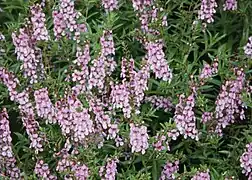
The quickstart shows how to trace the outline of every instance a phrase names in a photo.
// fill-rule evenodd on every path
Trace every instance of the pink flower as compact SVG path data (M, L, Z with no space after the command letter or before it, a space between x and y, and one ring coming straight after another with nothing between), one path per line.
M14 154L12 150L12 142L11 133L9 125L9 121L8 119L9 117L7 113L7 110L4 108L0 113L0 163L0 172L4 173L11 179L20 179L20 171L18 167L16 165L16 160Z
M241 162L240 166L241 166L243 170L242 169L242 173L249 177L249 180L252 176L252 172L251 174L252 168L252 143L248 144L246 146L246 151L244 152L240 158L240 164Z
M179 161L171 162L168 161L165 165L161 173L160 180L166 180L175 179L174 173L176 173L179 169Z
M176 106L175 110L175 114L174 119L176 123L177 128L180 133L180 134L184 135L184 139L185 138L189 137L193 139L198 140L198 131L196 128L196 118L194 113L193 110L195 103L195 101L194 94L192 94L187 98L182 94L181 96L180 94L179 102Z
M137 152L142 152L140 153L145 154L146 151L149 146L148 141L149 137L147 133L147 127L142 125L141 126L131 123L130 126L130 143L132 147L131 146L132 153Z
M223 4L223 9L224 11L229 10L236 10L237 8L237 0L226 0L224 6Z
M18 36L17 33L12 33L13 44L15 45L15 52L17 55L17 59L23 62L23 64L21 67L22 70L24 70L24 76L29 79L31 84L36 83L40 80L44 78L44 66L42 62L42 57L41 50L35 46L34 38L29 35L30 33L28 28L20 28Z
M209 170L208 170L204 172L199 171L193 176L194 177L190 179L193 180L210 180L210 177Z
M198 12L198 17L200 20L204 20L208 23L210 23L214 22L214 21L213 17L216 12L216 10L217 4L215 0L202 0L201 2L201 6L199 11Z
M236 79L227 81L223 84L220 92L215 103L216 104L215 113L215 118L216 118L218 122L215 131L217 133L222 136L222 129L226 127L228 125L235 122L235 116L238 116L241 120L245 119L244 111L243 107L242 98L242 91L244 87L245 75L242 69L235 69Z
M33 27L33 38L37 40L37 41L41 40L45 40L45 41L49 40L49 36L48 32L46 28L45 21L46 23L45 15L42 10L41 5L37 4L32 6L31 5L30 10L32 15L31 20Z
M204 112L202 115L201 121L202 123L206 123L213 119L213 113L209 112Z
M172 110L174 106L171 101L170 98L166 98L162 96L158 96L154 95L153 96L145 97L145 102L150 102L152 106L157 108L158 109L164 109L165 112L171 111Z
M118 0L102 0L102 4L105 10L108 11L112 11L116 9L118 9Z
M146 43L147 54L146 56L147 62L150 67L150 68L154 73L156 78L159 78L165 81L171 82L172 76L171 70L170 69L165 58L165 55L162 49L163 49L163 44L162 40L158 40L158 41Z
M107 159L106 165L101 167L99 171L99 174L102 180L115 180L117 171L117 163L119 162L118 159L109 159L111 158Z
M52 103L49 97L47 88L41 88L43 89L36 90L34 93L35 100L37 113L39 117L46 119L46 122L52 123L56 123L55 112L55 108Z
M36 163L34 171L37 176L37 177L47 180L55 180L58 178L55 176L50 174L50 170L48 165L46 162L45 164L43 160L38 160Z

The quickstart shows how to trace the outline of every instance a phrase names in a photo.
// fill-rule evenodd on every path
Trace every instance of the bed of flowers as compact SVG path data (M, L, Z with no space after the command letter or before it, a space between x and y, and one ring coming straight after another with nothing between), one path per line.
M248 0L75 0L1 0L0 5L0 179L49 180L61 179L92 180L150 180L169 180L173 179L194 180L225 180L252 179L252 10L252 1Z

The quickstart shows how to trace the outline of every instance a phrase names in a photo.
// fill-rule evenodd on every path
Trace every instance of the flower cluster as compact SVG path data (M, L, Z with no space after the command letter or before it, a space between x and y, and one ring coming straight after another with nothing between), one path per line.
M87 109L83 108L83 106L79 99L75 96L77 95L71 94L73 95L69 95L65 98L57 102L56 103L56 117L59 124L64 135L71 138L74 142L84 143L85 139L85 137L94 131L93 127L93 123L91 119Z
M240 158L240 164L241 162L240 166L241 166L243 170L242 169L242 173L249 177L249 179L252 179L252 143L246 145L246 150L242 155Z
M1 67L0 68L0 81L3 82L4 85L8 88L9 94L11 101L14 101L15 100L18 93L16 90L17 85L19 84L19 80L14 76L12 72L8 72L5 68Z
M53 124L56 123L55 113L55 109L49 97L47 88L42 88L40 89L35 91L34 94L35 101L36 105L37 115L42 118L47 120L45 121Z
M111 100L112 105L113 103L113 108L122 108L124 115L125 118L130 118L131 114L130 97L130 93L126 85L127 84L120 84L116 85L112 85L111 88L111 96L110 94Z
M175 179L175 175L174 175L179 169L179 161L174 161L176 162L167 162L164 167L161 174L160 179L161 180L166 180Z
M180 95L179 102L176 106L175 110L175 114L174 118L176 123L177 129L179 130L180 134L184 135L184 139L185 138L189 137L193 139L198 140L198 131L196 128L196 118L194 113L193 110L195 103L195 98L193 93L187 98L183 95L184 94Z
M213 17L216 12L217 5L216 0L202 0L201 2L201 6L199 11L198 13L198 17L200 20L204 20L208 23L210 23L214 22L214 21Z
M13 44L15 45L15 51L17 55L17 59L23 62L23 64L20 68L24 70L24 75L26 78L30 78L30 82L31 84L39 82L38 81L38 80L44 77L44 67L41 61L41 53L40 49L35 47L35 43L33 38L29 35L30 31L28 27L24 28L20 28L18 36L16 33L12 33Z
M26 128L26 131L29 137L31 142L30 147L31 147L35 148L35 152L38 153L39 151L43 151L42 144L43 140L44 142L44 136L43 138L41 133L40 135L39 128L39 123L35 120L35 116L34 111L32 104L29 99L29 97L28 90L24 90L24 91L18 94L16 98L19 105L19 109L24 127Z
M109 31L103 31L103 34L100 39L101 51L101 56L106 58L105 59L106 74L109 75L115 70L116 66L116 62L114 60L115 50L113 38L112 32L111 30Z
M83 50L82 51L81 47L77 47L77 50L76 55L77 59L73 62L78 65L79 70L76 68L72 74L72 81L77 83L77 85L72 88L78 95L80 92L84 92L86 89L86 84L88 79L89 73L88 64L91 59L90 54L90 49L89 44L86 44Z
M153 144L154 149L157 151L170 150L170 148L168 143L167 138L166 136L161 134L157 134L155 137L155 142Z
M45 41L49 40L49 36L48 32L46 28L45 21L46 21L45 16L45 15L42 11L41 5L37 4L32 6L31 5L30 9L32 17L31 18L31 22L33 26L33 38L37 41L41 40L45 40Z
M79 162L77 162L71 169L74 173L74 177L78 180L87 180L89 176L89 171L88 167L84 164L82 164Z
M191 180L210 180L210 176L209 171L208 169L206 172L202 172L200 171L198 172L193 176Z
M111 119L109 115L109 113L104 111L104 107L106 106L105 104L101 102L101 100L95 97L89 100L90 109L89 110L93 112L95 115L95 121L97 125L102 125L100 126L104 129L108 129L111 125Z
M143 65L141 69L137 72L134 71L131 76L130 81L131 94L133 95L133 100L134 104L136 107L140 107L141 103L144 99L144 91L148 90L148 80L150 76L149 71L149 66L147 65Z
M55 106L56 110L56 117L57 121L61 128L62 133L65 137L66 136L70 135L71 130L74 128L73 120L71 119L70 118L70 112L68 104L66 99L62 99L58 101L57 101Z
M18 79L11 73L9 72L5 69L1 67L0 68L0 79L7 87L12 101L14 101L18 103L19 104L18 108L19 108L22 120L24 127L26 127L26 131L31 141L31 142L30 146L34 148L35 148L37 154L38 151L43 151L42 146L42 142L44 138L42 138L38 131L39 125L37 121L35 120L35 116L34 112L33 107L29 99L29 95L27 90L22 91L24 92L18 93L16 90L17 86L19 83Z
M159 18L159 16L161 21L160 25L165 26L167 26L167 16L160 13L160 14L158 13L163 11L163 8L161 8L157 7L153 0L132 0L133 7L136 12L137 12L137 16L139 19L141 25L141 29L145 34L149 33L153 35L157 35L161 33L156 29L150 28L150 23L157 22L158 22Z
M168 137L172 139L173 140L177 140L178 136L179 136L179 132L178 129L172 129L167 132Z
M107 12L110 11L114 11L112 10L118 9L118 0L102 0L102 4L104 8Z
M92 89L93 87L97 87L101 92L104 87L106 74L105 67L105 58L101 56L97 59L94 59L92 62L93 66L90 69L90 73L88 83L88 89Z
M199 78L202 82L203 81L206 79L210 78L218 72L218 59L215 59L214 63L210 66L209 64L205 63L203 68L199 76Z
M107 159L106 164L106 165L101 167L99 171L99 174L102 180L115 180L117 171L117 163L119 162L118 159L114 158L116 159L109 159L111 158Z
M12 151L12 143L11 132L10 130L8 117L7 110L4 108L0 114L0 151L1 149L0 158L0 173L4 174L10 178L11 179L20 179L20 171L16 166L16 160Z
M130 125L130 143L132 147L131 146L132 153L136 152L140 152L144 155L149 145L148 142L149 137L147 131L147 127L142 125L140 126L136 125L132 123Z
M68 96L68 103L70 116L69 118L70 122L72 120L74 126L72 130L73 130L73 140L76 142L81 142L85 141L85 137L91 133L94 132L93 122L90 118L90 114L89 116L88 111L86 108L83 108L83 104L80 101L75 95L70 95L72 96Z
M58 162L57 161L56 171L61 172L67 171L72 165L73 168L74 162L70 159L72 154L77 154L77 152L75 148L73 148L73 149L69 154L69 151L72 147L72 145L69 140L68 138L65 143L63 148L57 153L54 154L55 157L59 157L60 158Z
M145 10L145 8L149 7L153 4L153 0L132 0L134 10L137 11L141 11Z
M145 97L145 102L150 102L152 106L156 107L158 109L164 109L165 112L171 111L173 108L174 107L170 99L168 98L162 97L164 96L160 96L152 95L154 96Z
M252 35L250 38L249 36L248 42L244 47L244 52L248 57L252 58Z
M172 74L170 69L165 58L165 55L162 49L163 49L163 42L160 40L153 42L148 42L146 45L147 53L146 58L151 70L154 72L156 78L161 78L162 80L170 82L172 78Z
M58 178L55 176L50 174L50 170L48 165L46 162L45 164L43 160L38 160L36 163L35 167L34 172L38 177L46 180L55 180Z
M206 123L213 119L213 113L211 112L203 112L201 120L202 123Z
M72 33L74 33L73 35L73 39L78 41L79 43L79 37L81 32L86 32L87 30L87 28L85 24L78 24L77 21L79 18L81 14L75 10L74 5L74 1L72 0L60 0L58 10L54 10L52 14L53 16L54 30L54 34L57 40L63 36L67 36L69 39L72 38Z
M231 123L234 123L236 118L238 118L242 120L245 119L244 111L243 106L241 94L244 87L244 83L245 75L243 71L243 69L235 69L236 79L234 80L229 80L227 81L223 84L220 92L215 103L216 104L215 113L215 117L218 121L215 132L216 131L220 136L222 133L222 128L224 128Z
M56 171L61 172L67 172L67 175L63 178L66 179L71 179L74 177L78 180L84 180L88 179L89 175L89 171L88 167L84 164L83 164L78 161L76 163L76 160L71 157L79 153L75 147L72 147L71 143L67 140L63 148L60 152L56 153L55 156L60 157L56 167ZM74 149L72 151L68 151L72 148Z
M223 4L223 9L224 11L229 10L236 10L237 8L237 0L226 0L224 6Z
M52 15L53 17L53 22L54 26L53 31L54 29L54 36L57 38L55 39L60 39L61 37L66 35L65 31L66 29L66 25L63 18L63 14L58 11L53 11Z

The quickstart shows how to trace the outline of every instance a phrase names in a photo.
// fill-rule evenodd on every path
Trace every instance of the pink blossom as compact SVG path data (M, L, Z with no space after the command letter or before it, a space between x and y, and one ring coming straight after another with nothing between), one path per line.
M48 91L47 88L42 88L40 89L35 91L34 94L35 101L36 105L36 108L38 116L44 119L46 119L46 122L53 123L53 124L56 123L55 112L55 108L52 103L49 97Z
M31 147L35 148L35 152L37 153L43 151L42 143L44 142L45 138L39 131L39 124L35 119L34 109L29 99L29 95L27 90L24 90L24 91L20 93L16 96L16 100L19 105L18 107L20 111L22 121L27 133L29 137L31 142L30 147Z
M18 93L16 90L16 88L19 84L19 80L14 76L12 72L7 71L5 68L1 67L0 68L0 81L8 88L10 99L11 101L15 101L16 99L16 97Z
M162 40L158 40L158 41L146 43L147 54L146 57L148 64L150 67L150 68L154 73L156 78L159 78L165 81L171 82L172 76L172 74L170 69L165 58L165 55L163 51L163 44Z
M41 178L45 180L55 180L58 178L55 176L50 174L50 170L48 165L46 162L45 164L43 160L38 160L36 163L34 171L37 176L37 177Z
M168 161L165 165L161 173L160 180L166 180L175 179L175 175L174 175L179 169L179 161L171 162Z
M117 163L119 162L118 159L112 159L108 158L106 162L106 165L101 167L99 171L99 174L102 180L115 180L117 171Z
M142 152L140 153L145 154L146 151L149 146L148 141L149 137L147 133L147 127L142 125L141 126L131 123L130 126L130 143L132 147L131 146L132 153L137 152Z
M180 94L179 102L176 106L175 110L175 114L174 119L176 123L177 128L182 136L183 134L184 136L184 138L190 137L190 138L198 140L198 131L196 128L196 118L194 113L193 110L195 103L195 101L194 94L192 94L187 98L182 94L181 96Z
M130 92L126 84L119 84L117 85L112 85L111 88L111 90L112 88L110 97L111 99L111 103L113 104L113 108L120 108L124 111L123 112L125 118L130 118L131 116L130 96Z
M198 12L198 17L200 20L204 20L208 23L210 23L214 22L214 21L213 17L216 12L217 4L215 0L202 0L201 2L201 6L199 11Z
M39 81L37 80L44 78L44 66L42 62L42 58L41 51L39 48L35 47L34 41L30 35L29 36L29 31L31 31L27 28L20 28L18 36L17 33L12 33L13 44L15 45L15 52L17 55L17 59L23 62L23 64L21 67L22 70L24 70L24 76L29 79L31 84L36 83Z
M102 0L102 4L105 10L108 11L112 11L116 9L118 9L118 0Z
M204 112L202 115L201 121L202 123L206 123L213 119L213 113L209 112Z
M12 150L12 142L11 133L9 125L9 117L7 113L7 110L4 108L0 113L0 157L0 173L6 174L10 179L21 179L20 176L20 171L18 167L16 165L16 160L14 154Z
M229 10L236 10L237 8L237 0L226 0L223 6L223 9L224 11Z
M242 91L244 87L245 75L242 69L235 69L236 79L234 80L229 80L224 83L221 88L221 90L219 94L215 103L216 104L215 113L215 117L218 121L215 132L219 134L220 136L222 133L222 129L226 127L228 125L235 122L236 116L238 116L241 120L245 119L244 111L243 107L242 98Z
M152 95L154 96L151 96L145 97L145 102L150 102L152 106L157 108L158 109L164 109L165 112L171 111L172 110L174 106L171 101L170 98L165 98L167 97Z
M210 180L211 178L210 177L209 170L205 171L202 171L204 172L199 171L193 176L194 177L190 179L193 180Z
M246 146L246 151L244 152L240 158L240 164L241 162L240 166L242 167L242 173L249 177L250 180L252 176L251 170L252 172L252 143L248 144Z
M30 10L32 15L31 20L31 22L33 26L33 38L37 40L37 41L41 40L45 40L45 41L49 40L49 36L48 32L46 28L45 21L46 23L45 15L42 10L41 5L37 4L32 6L31 5Z

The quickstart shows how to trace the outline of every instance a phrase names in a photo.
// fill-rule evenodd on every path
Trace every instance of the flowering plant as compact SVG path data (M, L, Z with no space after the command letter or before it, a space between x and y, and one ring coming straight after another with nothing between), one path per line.
M252 108L251 94L252 90L251 77L252 40L250 26L250 19L252 2L244 0L226 0L219 2L212 0L192 1L184 0L81 0L35 0L27 1L15 0L11 1L3 0L0 5L0 91L0 177L8 179L102 179L106 180L121 179L158 179L162 180L179 179L205 180L214 179L252 179L252 151L251 147L252 137Z

